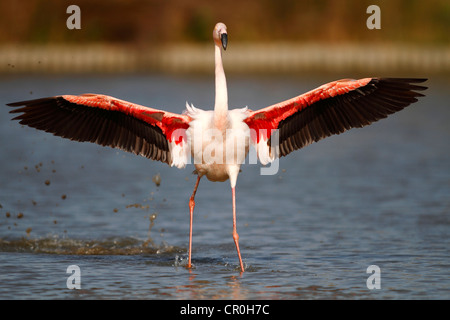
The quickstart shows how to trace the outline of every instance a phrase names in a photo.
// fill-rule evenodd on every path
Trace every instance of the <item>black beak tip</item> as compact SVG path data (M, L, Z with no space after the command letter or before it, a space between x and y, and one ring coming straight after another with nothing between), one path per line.
M221 35L221 40L223 49L226 50L228 41L228 38L226 33L225 33Z

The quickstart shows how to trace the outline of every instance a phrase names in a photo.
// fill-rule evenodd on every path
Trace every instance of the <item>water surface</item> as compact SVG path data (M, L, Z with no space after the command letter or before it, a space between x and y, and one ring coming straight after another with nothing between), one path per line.
M193 270L186 270L189 219L188 200L195 182L192 165L182 170L117 150L86 143L73 142L12 122L6 102L70 93L98 92L174 112L182 112L186 101L200 108L210 109L214 99L213 77L199 77L155 75L86 77L52 76L9 77L0 79L0 236L0 299L376 299L450 299L449 233L450 229L450 119L448 79L430 79L426 98L409 108L369 127L331 137L282 158L278 175L261 176L259 165L243 165L237 188L237 215L241 249L246 270L241 276L232 236L231 192L228 183L213 183L202 179L196 198L193 249ZM317 77L228 77L230 104L236 107L260 108L290 98L322 84L348 75ZM378 265L381 271L381 289L368 290L366 283L369 265ZM81 271L81 290L68 290L67 283L69 265L78 265ZM158 187L152 180L158 173L162 179Z

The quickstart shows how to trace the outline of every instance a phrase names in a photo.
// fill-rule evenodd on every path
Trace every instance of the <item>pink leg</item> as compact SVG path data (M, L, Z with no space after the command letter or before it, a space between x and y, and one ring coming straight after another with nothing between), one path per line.
M187 268L191 268L191 262L192 242L192 237L193 217L193 213L195 205L195 200L194 200L201 177L202 176L198 176L197 179L194 189L189 201L190 217L190 227L189 240L188 259L188 263Z
M232 190L232 194L233 214L233 237L236 247L239 259L240 266L241 270L241 272L244 272L244 268L240 252L239 245L239 236L236 230L236 214L235 195L235 187L233 187Z

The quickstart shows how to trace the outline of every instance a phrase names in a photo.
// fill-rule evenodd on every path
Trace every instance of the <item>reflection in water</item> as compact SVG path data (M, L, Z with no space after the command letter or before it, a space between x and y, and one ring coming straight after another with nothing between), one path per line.
M241 282L243 274L241 271L240 275L221 275L217 273L218 278L220 279L220 283L215 279L202 279L202 275L197 270L188 269L188 284L169 287L167 289L174 292L175 296L172 298L179 299L188 299L192 300L205 299L221 300L225 299L242 300L249 299L250 297L246 291L241 288ZM240 266L235 270L240 271Z

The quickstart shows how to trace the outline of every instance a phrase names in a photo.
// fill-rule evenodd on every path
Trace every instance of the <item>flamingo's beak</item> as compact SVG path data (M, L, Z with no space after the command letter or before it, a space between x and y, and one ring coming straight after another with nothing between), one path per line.
M228 33L224 33L222 34L221 35L221 40L223 49L226 50L227 46L228 39L227 34Z

